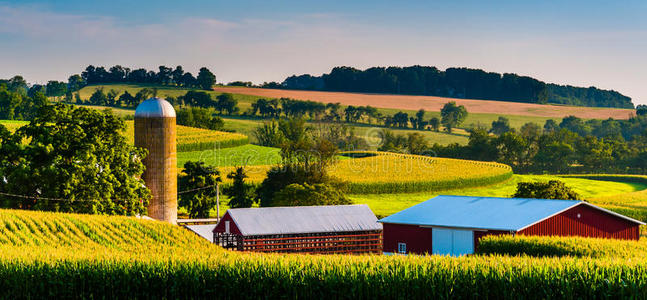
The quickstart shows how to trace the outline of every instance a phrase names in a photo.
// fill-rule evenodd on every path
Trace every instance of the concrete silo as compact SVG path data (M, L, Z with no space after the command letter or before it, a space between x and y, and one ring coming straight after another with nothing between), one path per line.
M164 99L158 98L151 98L142 102L135 110L135 146L147 149L149 154L143 161L146 168L143 174L143 180L152 193L152 198L148 207L148 217L176 224L177 218L177 167L176 144L176 114L172 105Z

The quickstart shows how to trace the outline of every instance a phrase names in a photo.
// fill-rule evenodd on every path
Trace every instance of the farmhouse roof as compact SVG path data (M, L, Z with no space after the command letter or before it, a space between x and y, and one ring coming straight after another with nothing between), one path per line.
M376 217L367 205L340 205L336 206L312 206L290 207L244 208L231 209L227 211L242 235L261 235L341 232L382 230L382 224L378 223Z
M509 198L458 196L449 196L441 195L382 219L378 222L384 223L460 228L484 229L510 231L518 231L579 205L586 205L634 223L643 224L642 222L593 205L586 202L574 200L532 199L524 198Z
M200 236L206 239L211 242L213 242L213 231L216 226L216 224L207 224L203 225L186 225L185 227Z

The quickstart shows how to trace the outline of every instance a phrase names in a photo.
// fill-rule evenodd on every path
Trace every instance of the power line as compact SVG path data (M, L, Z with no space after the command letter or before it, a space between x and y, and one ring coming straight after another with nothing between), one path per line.
M101 200L93 200L77 199L71 200L73 199L56 198L33 196L15 194L0 192L0 195L4 196L36 200L56 201L75 202L95 202ZM199 188L191 189L183 191L176 193L179 195L196 191L212 188L217 185L211 185ZM114 199L117 200L119 199Z

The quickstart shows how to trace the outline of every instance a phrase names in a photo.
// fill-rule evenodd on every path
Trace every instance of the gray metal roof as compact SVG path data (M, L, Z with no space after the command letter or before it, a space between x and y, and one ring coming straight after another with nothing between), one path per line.
M187 226L183 226L192 231L201 237L206 238L209 242L213 242L213 231L216 226L216 224L208 224L206 225L185 225Z
M376 217L367 205L339 205L337 206L311 206L289 207L246 208L230 209L227 212L232 218L236 225L243 235L261 235L284 234L339 232L382 230L382 224L378 223Z
M175 111L173 107L169 102L164 99L155 97L144 101L137 106L135 113L135 117L140 118L170 117L176 117Z
M378 222L387 223L445 227L483 229L513 231L518 231L552 216L578 205L587 205L600 210L639 224L644 223L609 211L585 202L573 200L560 200L513 198L480 197L462 196L438 196L382 219Z

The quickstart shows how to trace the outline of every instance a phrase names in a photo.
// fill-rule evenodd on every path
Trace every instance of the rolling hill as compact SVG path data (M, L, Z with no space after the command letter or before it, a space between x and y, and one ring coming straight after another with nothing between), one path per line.
M310 91L254 88L240 87L220 86L213 89L217 92L250 95L269 98L278 98L285 97L303 100L309 100L326 103L334 103L338 102L344 105L352 105L359 106L370 105L378 108L412 110L424 109L428 111L439 111L446 102L453 101L460 105L464 105L469 113L477 113L537 117L560 118L571 115L587 119L605 119L609 118L620 119L628 119L635 111L631 109L603 108L535 104L529 103L482 100L463 99L428 96L397 95L356 93Z

